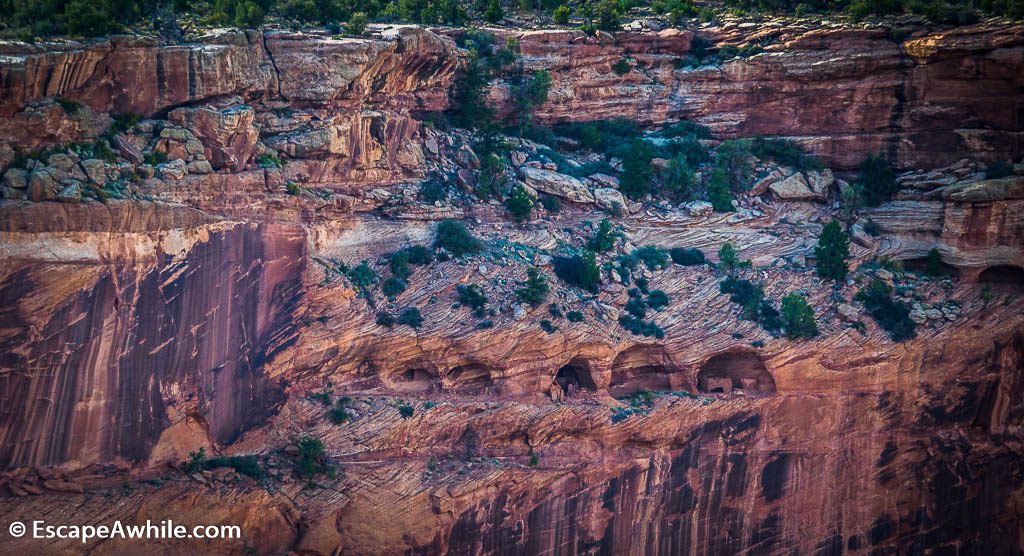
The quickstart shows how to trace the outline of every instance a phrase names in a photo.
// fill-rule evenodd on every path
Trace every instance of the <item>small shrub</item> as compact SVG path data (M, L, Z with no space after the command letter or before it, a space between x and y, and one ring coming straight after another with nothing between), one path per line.
M431 204L447 200L448 194L448 188L447 183L435 178L431 178L421 183L417 195L418 199L426 203Z
M397 408L400 415L403 419L408 419L414 416L415 411L413 406L406 403L402 403Z
M224 467L228 467L233 469L240 474L245 475L255 480L261 480L264 476L264 471L257 457L252 455L246 455L242 456L233 456L213 458L207 460L204 467L207 469L214 469Z
M385 280L382 285L382 293L389 298L393 298L405 291L408 285L406 281L399 277L392 276Z
M559 198L551 195L540 195L540 201L545 210L552 213L559 213L561 210L561 202Z
M612 224L608 219L603 219L599 223L594 235L588 242L588 248L594 252L601 253L613 250L616 239L622 236L621 232L615 229Z
M860 301L879 326L888 332L893 342L901 342L915 337L916 323L909 318L910 308L906 303L892 298L891 289L883 280L875 279L866 287L857 293L854 299Z
M635 335L640 335L646 337L654 337L658 339L664 338L664 331L654 323L650 321L645 321L629 315L621 315L618 319L619 325Z
M637 319L643 319L646 315L647 304L642 299L638 297L633 297L625 304L625 310Z
M490 23L499 23L504 17L504 13L499 0L489 0L482 14L485 20Z
M582 312L573 310L575 311L570 311L566 313L566 318L571 322L584 322L584 316Z
M515 221L521 223L528 219L532 210L534 204L533 200L522 185L517 185L506 200L505 206Z
M804 297L795 293L791 293L782 298L781 305L781 326L784 330L786 337L791 339L810 338L818 335L818 329L815 321L813 309L808 303Z
M571 10L568 6L560 5L554 11L552 15L553 22L560 25L564 25L568 24L571 14Z
M187 474L192 474L203 470L207 459L206 452L204 447L200 447L199 450L188 453L188 459L182 465L182 470Z
M628 73L632 70L632 66L626 58L621 58L612 65L612 69L617 75L622 76Z
M763 287L759 284L754 283L748 280L731 277L724 278L720 284L720 292L730 294L730 300L742 307L741 318L745 320L757 321L760 315L761 305L763 298Z
M620 191L628 197L635 199L640 198L651 191L652 173L651 162L653 158L653 152L649 144L641 138L636 138L630 144L623 156L623 168L620 180Z
M338 399L333 408L328 411L328 419L335 424L341 424L349 421L352 417L348 410L348 406L351 400L347 397L343 397Z
M596 293L601 280L600 271L597 265L595 256L592 251L585 251L584 255L564 256L555 256L552 261L556 276L568 284L591 292Z
M397 324L406 325L414 329L417 329L421 327L423 323L423 318L419 310L415 307L407 307L399 316L396 322Z
M368 24L368 17L366 13L362 12L355 12L350 18L346 27L348 34L358 36L364 33Z
M739 260L734 248L729 242L725 242L718 251L718 255L721 266L728 270L736 268L739 264Z
M362 261L360 264L352 268L347 271L347 276L354 287L364 292L379 280L378 274L368 265L366 261Z
M403 249L406 255L408 263L419 266L425 266L431 264L433 261L433 254L427 247L420 245L413 245Z
M667 294L661 290L653 290L648 294L647 304L649 308L658 311L665 307L669 304L669 299Z
M283 161L276 153L266 153L258 156L255 161L260 168L279 168L285 166Z
M412 272L411 268L409 266L409 254L405 249L393 252L389 258L389 267L394 277L405 280L411 276Z
M488 300L481 287L472 283L471 285L461 285L457 286L458 301L464 306L471 308L476 316L482 318L485 314L485 310Z
M670 255L673 262L682 266L693 266L705 264L705 255L699 248L672 248L670 251Z
M562 318L563 314L560 307L556 304L550 304L548 307L549 314L550 314L555 318Z
M536 453L530 455L529 466L531 467L535 467L540 464L539 463L539 459ZM564 6L561 7L564 8Z
M527 280L522 283L522 287L516 290L516 295L520 302L529 304L532 306L537 307L547 299L550 289L545 276L537 267L532 267L527 270Z
M554 325L550 320L545 319L540 321L540 328L548 334L552 334L558 329Z
M483 250L483 244L469 232L463 224L454 220L448 219L440 222L437 226L434 243L434 248L442 248L454 256L459 257L478 253Z
M665 250L653 245L649 245L638 248L635 254L639 260L643 262L648 269L653 270L657 270L665 268L670 264L670 256Z
M376 317L376 324L383 326L387 328L391 328L395 324L395 320L393 316L389 313L385 312L379 312Z
M296 183L292 181L288 181L285 185L286 194L294 196L301 194L301 189Z
M847 234L842 228L837 220L831 220L824 228L815 248L817 271L820 277L831 279L837 282L844 280L848 272L847 260L849 256L849 238Z
M861 165L858 178L855 183L855 190L862 200L863 204L872 207L877 207L883 202L889 200L900 189L895 180L895 172L889 162L880 156L871 155Z
M708 201L712 204L714 210L718 212L731 212L735 210L732 204L733 199L733 195L729 186L728 177L725 171L720 168L716 168L712 173L707 190Z
M325 448L323 443L320 439L310 436L303 436L296 441L296 445L298 449L294 464L296 474L301 478L305 480L310 481L318 475L329 473L330 469L327 464L327 457Z

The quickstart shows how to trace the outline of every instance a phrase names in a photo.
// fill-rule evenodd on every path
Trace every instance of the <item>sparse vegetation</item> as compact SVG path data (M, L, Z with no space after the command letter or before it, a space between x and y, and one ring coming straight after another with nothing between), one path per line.
M889 285L880 279L875 279L866 287L858 292L854 299L860 301L880 327L887 331L894 342L901 342L915 337L916 323L909 318L910 308L905 302L892 299L892 291Z
M604 219L599 222L597 230L588 242L588 248L593 251L599 253L607 252L613 249L617 239L622 237L622 233L614 227L610 220Z
M818 329L815 321L813 309L804 297L795 293L790 293L782 298L780 309L782 328L786 337L792 339L801 339L811 338L818 335Z
M582 255L562 256L556 256L551 260L556 274L560 279L570 285L578 287L584 290L596 293L601 280L600 271L596 263L595 254L587 249Z
M510 214L516 222L523 222L529 218L534 204L533 200L522 185L517 185L507 199L505 205Z
M547 299L550 289L544 274L539 268L531 267L527 271L527 280L521 283L522 287L516 290L516 295L519 301L530 305L536 307L540 305Z
M488 300L481 287L474 284L469 285L457 285L457 291L458 301L464 306L469 307L477 317L484 318Z
M421 327L423 323L423 318L417 307L407 307L399 316L396 321L397 324L409 326L414 329L417 329Z
M815 249L817 271L819 276L839 282L845 279L848 272L849 238L847 234L842 228L837 220L833 220L824 226Z
M469 232L462 223L454 220L447 219L440 222L436 229L434 244L435 249L443 249L453 256L458 257L475 254L483 250L483 244Z
M323 442L317 438L309 435L298 438L295 442L297 453L294 459L294 468L297 475L302 479L310 483L319 475L333 475L333 469L328 465L326 451Z
M683 266L693 266L705 264L705 255L700 249L694 248L677 248L679 247L670 249L670 254L672 261L676 264Z

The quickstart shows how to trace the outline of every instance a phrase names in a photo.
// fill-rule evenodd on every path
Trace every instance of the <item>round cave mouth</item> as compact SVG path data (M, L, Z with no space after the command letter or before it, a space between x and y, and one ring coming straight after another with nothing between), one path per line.
M555 381L561 389L564 395L571 396L584 391L589 392L594 392L598 389L589 366L586 362L575 359L558 370L555 377Z
M613 361L611 377L608 389L610 395L617 398L626 397L641 391L671 391L682 385L674 384L682 376L679 369L672 364L663 349L646 347L641 347L624 351Z
M978 282L988 284L1007 284L1020 286L1024 286L1024 268L1011 265L996 265L984 269L979 275Z
M475 364L454 367L448 374L446 380L447 386L447 390L455 393L476 394L489 393L494 385L493 374L489 368L483 365Z
M772 376L755 353L749 352L728 352L711 357L701 366L697 379L699 391L703 393L719 393L726 394L740 389L746 394L770 394L776 391L775 381Z
M408 392L419 392L423 393L432 391L434 381L432 376L426 369L420 368L411 368L403 370L397 371L390 376L390 383L393 389Z

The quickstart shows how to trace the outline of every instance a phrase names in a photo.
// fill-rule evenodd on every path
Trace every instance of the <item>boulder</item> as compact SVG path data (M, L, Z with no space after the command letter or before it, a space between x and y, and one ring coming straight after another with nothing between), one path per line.
M190 108L179 108L170 112L167 119L191 132L192 138L185 136L181 140L185 141L185 149L190 155L204 154L213 169L241 170L253 154L259 134L254 124L255 111L250 107L243 104L220 109L206 107Z
M142 163L144 159L141 150L134 145L122 134L118 134L113 137L111 143L121 157L133 164L137 165Z
M73 181L66 186L56 195L55 199L60 202L71 203L76 203L81 201L81 185L78 181Z
M812 193L820 200L824 200L828 198L832 187L835 183L835 178L831 170L827 168L819 171L808 171L806 174L807 183Z
M156 169L160 176L166 178L174 180L183 180L187 173L187 166L185 161L178 159L156 165Z
M523 165L519 170L521 176L526 184L538 191L564 198L577 203L591 203L595 202L594 196L586 186L579 180L571 176L548 170Z
M803 174L798 172L786 178L771 184L768 189L780 199L796 201L801 200L812 200L817 197L811 190Z
M46 167L35 171L29 176L28 195L31 200L37 202L49 200L53 199L57 192L57 182L51 172Z
M837 307L837 311L841 319L847 322L851 322L851 323L859 321L860 315L860 311L855 307L851 305L843 303L840 303Z
M682 208L687 211L690 216L695 217L701 217L710 216L714 211L713 206L710 202L704 201L693 201L684 204Z
M101 160L93 159L89 159L81 162L81 166L90 182L94 183L102 187L106 184L107 179L106 166Z
M618 189L620 184L619 180L615 177L604 174L594 174L587 177L598 187L607 188Z
M4 173L2 182L3 186L15 189L26 189L28 186L28 173L26 170L19 168L11 168Z
M201 160L195 160L187 163L187 171L191 174L208 174L214 171L211 164L208 160L203 159Z
M601 188L593 190L593 196L598 207L608 211L622 211L626 210L627 204L626 200L618 190L611 188Z

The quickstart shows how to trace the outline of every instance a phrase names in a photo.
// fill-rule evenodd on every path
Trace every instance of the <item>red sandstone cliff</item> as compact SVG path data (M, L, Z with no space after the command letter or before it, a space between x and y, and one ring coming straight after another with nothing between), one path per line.
M849 299L866 280L886 275L867 267L836 292L805 264L831 205L752 195L735 214L710 216L641 207L620 219L632 245L695 246L712 253L729 240L757 267L740 273L766 283L769 297L806 290L823 334L805 342L774 337L738 315L710 265L649 271L650 286L667 292L672 304L657 315L664 339L634 337L614 323L627 289L614 282L592 299L558 287L549 301L586 313L585 322L548 333L536 326L547 306L516 313L514 289L532 263L549 269L544 252L574 242L601 213L585 202L522 227L491 205L424 205L406 183L433 169L472 170L460 133L431 130L411 114L444 109L461 59L451 39L406 27L373 40L230 32L194 45L166 47L126 38L87 47L19 47L0 68L0 135L25 148L95 136L106 128L107 112L135 111L167 122L143 122L123 135L122 159L154 142L171 158L162 175L140 178L128 200L52 203L42 190L53 182L105 180L122 169L57 157L27 172L23 197L0 202L0 509L4 522L46 515L53 521L162 519L241 524L246 539L234 542L151 543L146 551L470 554L544 553L637 554L1016 552L1023 550L1024 301L1019 270L1024 267L1024 193L1021 176L986 181L965 166L906 178L898 199L864 213L880 227L880 238L855 237L854 264L888 255L911 264L935 246L960 277L937 281L889 274L924 320L915 339L897 345ZM964 157L1020 156L1022 40L1019 26L916 34L898 45L879 31L768 30L779 46L755 57L691 71L673 69L692 42L688 32L620 36L605 45L570 32L526 32L518 43L528 67L550 69L555 88L537 116L550 121L626 116L657 125L682 116L707 123L723 137L769 134L796 137L840 168L884 147L908 166L933 167ZM374 261L409 243L430 243L434 219L472 213L474 231L496 248L485 256L418 269L395 301L361 295L330 268L333 261ZM291 472L295 436L321 437L338 474L311 490ZM200 447L215 455L255 454L268 473L261 484L224 468L189 476L173 468ZM452 302L457 284L486 282L497 314L485 329ZM426 323L418 329L375 325L377 310L420 306ZM349 422L332 425L319 398L329 385L334 396L353 397ZM138 551L140 544L111 541L89 547L96 554ZM625 54L637 69L619 78L609 66ZM258 168L256 157L280 152L284 168ZM615 400L645 390L659 392L649 404ZM40 550L33 540L4 540L11 550ZM79 544L56 542L45 551L75 554ZM293 179L309 188L296 196L285 193ZM72 111L45 96L83 102ZM719 40L736 41L737 30L722 29Z

